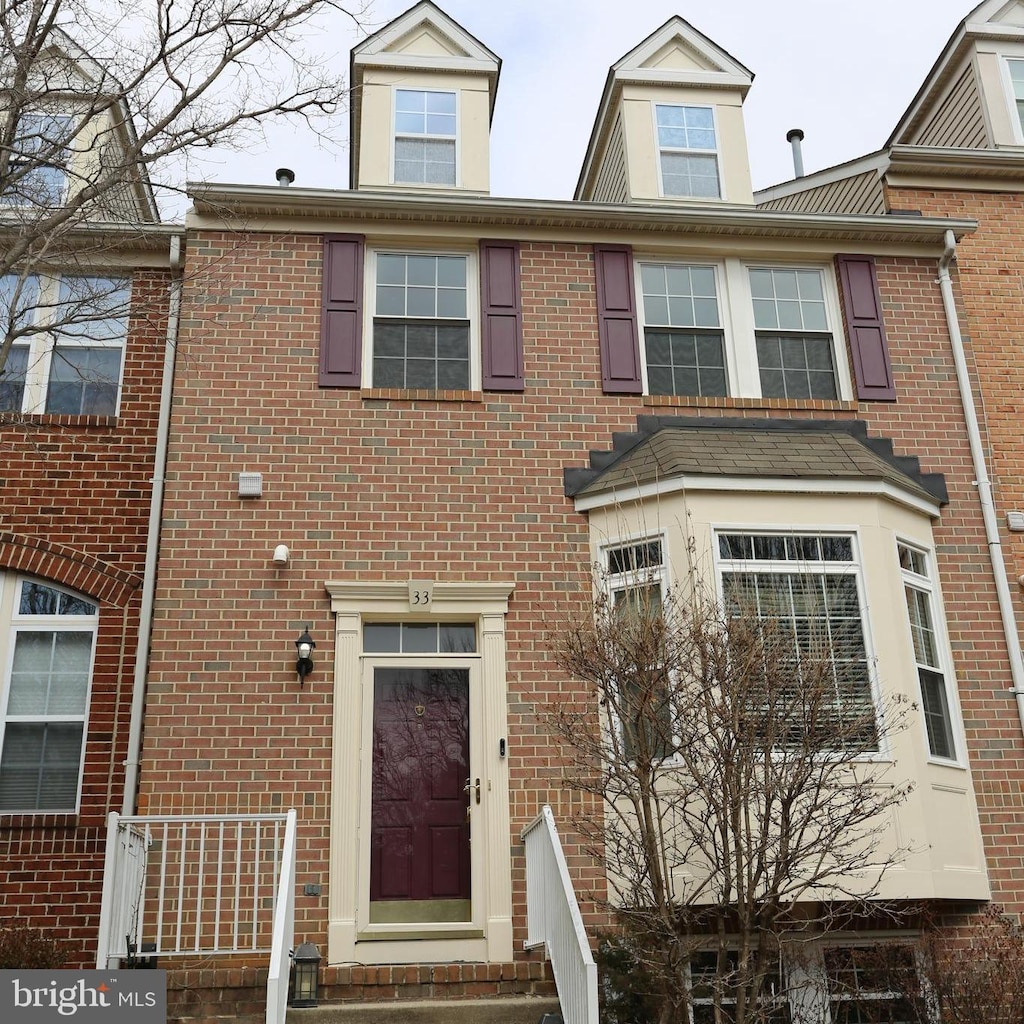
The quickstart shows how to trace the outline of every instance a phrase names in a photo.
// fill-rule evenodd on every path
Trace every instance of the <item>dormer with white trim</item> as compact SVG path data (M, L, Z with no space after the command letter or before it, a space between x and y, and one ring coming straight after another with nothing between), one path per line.
M1020 0L987 0L976 7L957 28L889 140L887 145L925 147L933 149L1017 150L1024 154L1024 2Z
M742 104L754 77L750 71L677 15L611 66L575 196L578 200L617 203L642 202L671 202L751 205L753 200Z
M352 189L489 195L489 133L501 62L499 58L429 1L423 0L353 49L351 59L350 181Z

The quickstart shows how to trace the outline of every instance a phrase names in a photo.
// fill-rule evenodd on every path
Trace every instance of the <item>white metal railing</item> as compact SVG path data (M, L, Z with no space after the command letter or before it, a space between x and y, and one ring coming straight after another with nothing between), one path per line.
M564 1024L598 1024L598 992L596 963L591 952L550 806L544 805L540 813L522 833L525 848L527 888L527 948L544 946L551 962Z
M227 815L109 816L97 965L102 969L138 953L162 958L225 954L270 954L275 937L275 917L286 856L294 857L294 811L285 814ZM294 864L286 864L294 879Z

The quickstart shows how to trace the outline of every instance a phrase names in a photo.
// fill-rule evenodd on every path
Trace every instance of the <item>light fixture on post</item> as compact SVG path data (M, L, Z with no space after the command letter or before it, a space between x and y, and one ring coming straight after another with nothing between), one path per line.
M309 633L308 624L302 635L294 641L297 649L296 671L300 682L301 687L304 683L304 679L313 671L312 651L316 646Z
M303 943L296 948L293 955L294 963L292 993L290 1003L291 1007L316 1007L318 1003L318 991L319 969L321 958L317 946L312 943Z

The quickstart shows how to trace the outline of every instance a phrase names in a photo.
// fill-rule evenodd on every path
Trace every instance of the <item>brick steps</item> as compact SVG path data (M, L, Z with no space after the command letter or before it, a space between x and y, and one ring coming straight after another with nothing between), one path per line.
M343 1003L322 1005L315 1008L289 1009L286 1024L538 1024L544 1014L557 1013L559 1008L557 999L532 996L510 996L484 999L443 999L365 1003Z

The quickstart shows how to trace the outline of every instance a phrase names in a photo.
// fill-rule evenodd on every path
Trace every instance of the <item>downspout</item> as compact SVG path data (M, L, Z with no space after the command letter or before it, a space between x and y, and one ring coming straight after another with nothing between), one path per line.
M131 815L135 810L141 751L144 704L156 581L158 544L161 524L172 393L182 286L181 274L182 236L173 236L170 240L169 262L173 277L170 285L168 317L152 487L141 604L127 753L122 814Z
M955 257L956 241L953 230L946 230L944 251L938 262L938 280L951 341L961 399L964 411L975 479L982 511L987 544L993 571L1001 620L1008 649L1013 687L1010 692L1015 695L1021 726L1024 731L1024 662L1001 544L997 520L977 415L948 268Z

